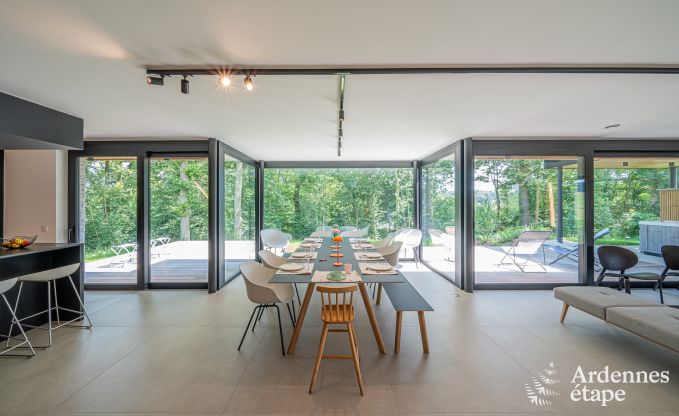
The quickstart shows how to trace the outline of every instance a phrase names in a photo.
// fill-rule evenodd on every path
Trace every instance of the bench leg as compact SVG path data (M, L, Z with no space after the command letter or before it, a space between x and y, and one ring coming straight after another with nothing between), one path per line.
M565 319L570 305L564 302L560 318L560 322L563 323Z
M378 283L376 302L376 305L379 305L381 301L382 285L381 283Z
M394 353L397 354L400 352L400 339L401 335L402 319L402 311L397 311L396 324L395 336Z
M425 353L429 353L429 348L428 339L425 320L424 311L418 311L419 324L420 328L421 336L422 340L423 350Z

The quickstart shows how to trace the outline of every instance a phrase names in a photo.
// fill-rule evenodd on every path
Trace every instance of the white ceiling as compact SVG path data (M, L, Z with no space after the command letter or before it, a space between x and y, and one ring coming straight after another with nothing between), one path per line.
M238 78L227 92L219 89L212 77L194 77L189 96L180 94L177 76L160 88L145 85L145 66L238 64L247 66L306 65L349 66L353 65L560 64L651 64L679 65L679 0L570 0L362 1L215 1L132 0L100 1L82 0L2 1L0 17L0 90L84 118L86 138L216 137L259 160L336 160L337 77L261 76L255 79L256 91L246 94ZM347 78L344 160L404 160L420 158L458 139L471 136L534 136L679 137L679 75L426 75L352 76ZM602 126L621 122L622 128L604 131Z

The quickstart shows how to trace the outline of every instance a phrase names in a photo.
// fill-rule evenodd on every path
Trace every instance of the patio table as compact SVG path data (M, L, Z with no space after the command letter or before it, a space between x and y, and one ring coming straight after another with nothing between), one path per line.
M372 329L379 351L385 354L385 346L366 286L369 283L403 283L407 281L400 271L393 275L370 275L362 274L362 281L357 283ZM307 284L304 297L293 334L290 341L287 353L293 355L316 284L311 281L312 275L276 274L271 278L270 283L292 283ZM343 270L343 267L332 266L337 258L328 256L333 252L330 246L337 244L330 238L325 238L318 252L312 273L316 271L324 271ZM349 241L345 239L340 245L340 252L344 256L339 258L343 264L352 263L352 269L360 274L359 263L355 257Z

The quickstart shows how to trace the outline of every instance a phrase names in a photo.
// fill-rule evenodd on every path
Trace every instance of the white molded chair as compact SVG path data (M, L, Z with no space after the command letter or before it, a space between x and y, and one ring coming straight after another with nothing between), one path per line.
M260 233L261 239L263 244L265 248L278 249L285 250L289 244L290 240L292 240L292 236L289 234L276 229L263 229Z
M395 236L395 241L402 241L404 251L407 252L411 248L413 252L413 259L418 267L419 261L420 263L418 248L420 246L422 239L422 232L418 229L405 229Z
M24 282L47 283L47 293L48 309L47 309L17 320L21 322L42 314L47 314L48 318L48 323L47 328L26 324L24 326L32 328L48 330L49 336L48 346L36 346L36 348L49 348L52 344L52 331L65 326L88 329L92 329L92 324L88 315L81 297L71 277L80 267L80 263L68 265L18 277L19 289L14 309L15 315L19 303ZM79 311L59 306L58 301L56 285L56 281L67 277L83 311ZM62 323L59 314L60 310L78 315L77 317ZM87 325L74 325L71 323L83 319L87 319ZM53 310L56 314L57 322L57 326L53 326L52 315ZM54 306L52 306L52 296L54 296ZM10 326L10 334L12 331L12 326Z
M378 250L387 246L391 244L394 240L396 233L391 233L387 234L387 235L383 240L379 241L374 244L374 247Z
M326 232L332 232L333 227L332 226L324 225L320 225L322 226L318 226L315 231Z
M285 349L280 314L279 303L285 303L288 309L293 327L295 326L295 321L289 304L293 300L294 292L291 284L272 284L268 281L275 275L276 271L256 262L249 262L241 264L240 269L245 283L247 295L250 301L256 304L242 338L238 347L238 352L252 323L252 332L255 329L257 322L261 320L264 310L271 307L276 308L277 313L282 352L285 356ZM253 320L257 312L257 317Z
M12 318L11 324L12 326L16 324L23 338L12 337L11 328L8 334L2 336L7 338L7 344L5 349L0 352L0 355L15 356L35 356L35 351L22 326L16 316L14 310L9 303L5 295L5 293L12 289L15 285L18 279L14 278L8 280L0 281L0 296L9 310ZM7 354L12 350L23 347L25 344L30 350L30 355L24 354ZM10 340L21 340L18 344L10 346Z
M357 231L357 227L355 226L342 226L339 228L341 232L350 231Z
M360 229L355 230L351 231L344 231L339 234L343 237L356 238L363 238L367 236L369 231L369 226L367 226Z
M264 266L274 270L278 270L283 264L287 263L287 259L283 257L279 256L268 250L260 250L258 254L261 261ZM299 304L301 305L301 302L297 286L293 284L294 288L297 298ZM293 310L293 315L295 315L294 304L292 304Z
M327 238L331 236L332 232L330 231L315 231L310 234L310 237L315 238Z
M391 266L395 268L398 266L399 258L400 251L403 243L399 241L395 241L388 245L377 249L377 250ZM381 297L382 288L382 284L378 282L377 287L378 304ZM373 286L373 299L375 296L375 286Z
M444 247L444 260L448 260L453 261L453 255L455 244L455 236L437 229L430 229L429 234L432 240L432 245ZM455 228L453 227L446 227L449 228Z

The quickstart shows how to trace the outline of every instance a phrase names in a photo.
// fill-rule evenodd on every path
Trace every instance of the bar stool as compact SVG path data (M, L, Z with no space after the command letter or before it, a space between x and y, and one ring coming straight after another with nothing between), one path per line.
M49 348L52 344L52 331L65 326L88 329L92 328L92 324L89 317L86 312L84 304L76 287L71 277L80 267L79 263L69 265L55 268L18 277L19 285L19 291L13 312L15 315L18 306L24 282L47 283L47 289L48 309L36 313L17 320L20 322L47 313L48 317L48 324L47 328L32 325L24 324L24 326L39 329L47 330L49 334L49 342L47 346L36 346L36 348ZM56 281L67 277L80 304L82 311L78 311L60 306L59 307L56 286ZM59 310L77 314L77 317L62 323L59 313ZM72 323L83 318L87 319L88 325L72 325ZM56 311L56 316L57 326L52 326L52 311ZM52 291L54 295L54 306L52 306Z
M353 294L357 289L356 284L351 286L337 287L317 286L317 290L321 295L322 302L321 319L323 322L323 328L315 364L309 389L309 394L312 394L313 388L316 381L322 358L339 359L351 359L353 362L361 396L365 395L360 368L358 348L355 330L353 326L355 315L353 304ZM347 356L339 355L323 355L325 345L327 338L328 332L347 332L351 349L351 355ZM345 325L347 329L329 329L330 325ZM346 298L349 293L349 299Z
M1 335L7 337L7 344L5 349L0 352L0 355L15 356L34 356L35 352L23 328L17 318L5 295L16 283L18 279L14 278L0 282L0 296L11 313L13 326L15 321L23 337L22 341L16 345L10 347L9 344L11 339L18 340L18 337L12 337L12 329L11 326L8 335ZM23 347L26 344L32 353L30 355L22 354L7 354L11 351L17 348Z

